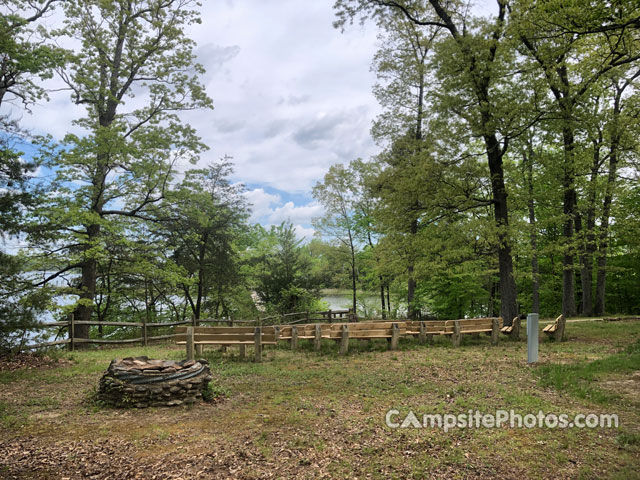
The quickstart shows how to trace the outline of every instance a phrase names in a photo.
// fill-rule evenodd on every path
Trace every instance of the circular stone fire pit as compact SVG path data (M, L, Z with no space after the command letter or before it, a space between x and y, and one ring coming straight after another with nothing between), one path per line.
M110 405L118 407L133 407L140 408L164 406L175 406L194 403L203 397L203 392L207 389L208 383L212 378L207 361L203 359L177 362L173 361L152 360L145 356L112 360L107 370L101 378L97 398Z

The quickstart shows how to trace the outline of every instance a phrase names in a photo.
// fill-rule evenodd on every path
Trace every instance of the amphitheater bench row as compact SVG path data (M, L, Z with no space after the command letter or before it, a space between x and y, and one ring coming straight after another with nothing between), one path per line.
M499 331L502 326L502 319L497 317L440 321L371 322L316 324L252 327L176 327L175 338L177 344L186 346L188 359L193 359L196 349L200 351L203 345L239 346L241 359L246 356L246 345L254 345L255 361L261 361L263 345L275 345L279 341L289 341L293 350L297 349L299 340L313 340L315 350L320 350L322 339L330 339L340 343L340 354L346 354L349 347L349 340L369 340L383 338L388 340L390 349L396 349L400 336L416 336L424 343L432 340L434 335L451 335L453 345L458 347L462 334L478 335L482 333L491 334L493 345L497 344Z

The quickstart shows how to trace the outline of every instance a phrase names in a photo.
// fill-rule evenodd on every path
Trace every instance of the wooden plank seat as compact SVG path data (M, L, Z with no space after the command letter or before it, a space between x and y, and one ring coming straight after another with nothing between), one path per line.
M240 348L240 356L244 358L246 345L253 345L256 355L256 361L261 361L262 345L276 345L276 328L271 326L265 327L224 327L218 326L214 327L198 326L194 327L186 326L179 326L175 328L174 337L177 345L187 345L187 359L193 359L194 355L194 347L201 345L218 345L227 346L238 345Z
M366 340L384 338L388 340L389 344L389 349L394 350L397 348L398 341L400 337L406 335L406 322L359 322L355 323L331 324L330 338L340 342L340 353L345 354L348 352L349 340L354 339Z
M393 324L397 325L397 334L402 336L407 334L406 322L359 322L353 323L331 324L330 338L335 339L340 339L342 334L342 325L348 325L349 338L358 339L392 338L394 334Z
M355 322L305 324L286 326L280 326L279 331L278 340L290 340L292 349L297 349L297 340L302 339L313 340L315 349L320 349L322 339L329 339L340 342L344 345L344 334L346 325L347 338L358 339L369 339L384 338L388 339L393 349L397 343L397 338L406 335L406 322L383 322L376 321L372 322ZM341 347L341 352L346 353L347 347Z
M515 339L518 339L521 325L521 320L519 316L517 316L512 319L511 325L501 327L501 333L510 336Z
M465 319L440 321L407 321L407 334L412 335L421 335L420 325L424 324L425 333L428 335L450 335L454 333L454 328L455 322L459 322L461 333L487 333L492 332L494 319L498 319L499 327L502 328L503 321L501 317L485 317L481 318Z
M439 321L413 321L407 322L407 334L419 337L424 342L433 338L433 335L451 335L453 344L458 346L461 334L472 334L487 333L492 335L492 343L496 345L497 341L498 333L502 327L503 322L501 317L485 317L479 318Z
M560 315L555 319L554 323L548 325L543 329L543 333L545 333L548 337L553 338L559 338L561 341L565 339L565 330L566 320L564 316Z

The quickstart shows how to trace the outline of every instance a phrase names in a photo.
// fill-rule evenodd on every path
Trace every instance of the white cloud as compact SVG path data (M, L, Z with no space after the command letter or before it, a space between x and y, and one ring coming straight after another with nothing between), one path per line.
M301 206L295 206L293 202L289 201L282 206L274 209L270 215L269 218L270 223L278 224L287 221L296 224L300 223L310 225L313 217L317 217L323 214L323 209L321 205L314 203Z
M281 203L281 199L279 195L275 194L270 194L266 192L261 188L245 191L245 196L251 205L252 215L251 217L252 221L257 222L261 219L270 216L273 211L272 205Z
M299 238L303 238L305 241L309 241L313 238L315 234L315 230L313 228L309 227L305 227L301 225L295 225L294 228L296 233Z
M191 124L211 149L202 156L198 168L226 155L234 157L235 169L234 180L255 186L271 187L289 193L308 193L313 185L322 178L332 164L345 163L357 157L367 158L377 152L369 134L370 124L380 110L371 92L375 76L369 69L376 46L376 27L370 23L365 27L351 26L344 34L333 28L334 14L331 2L301 2L297 0L280 0L276 2L202 2L202 24L188 26L186 34L197 42L196 57L208 69L203 81L214 102L215 110L186 112L181 117ZM50 133L59 140L69 131L80 131L71 121L84 117L85 108L72 104L68 90L51 93L51 102L34 106L33 114L23 114L22 125L39 133ZM140 94L133 99L127 99L127 111L143 101L146 95ZM265 205L254 201L257 218ZM59 80L49 82L51 88L63 87ZM51 19L53 25L61 19Z

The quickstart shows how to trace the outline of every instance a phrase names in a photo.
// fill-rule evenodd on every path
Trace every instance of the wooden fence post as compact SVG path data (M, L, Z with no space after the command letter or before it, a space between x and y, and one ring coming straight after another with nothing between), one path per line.
M397 323L393 323L392 326L392 335L390 345L390 349L392 350L396 350L398 345L399 333L399 328Z
M454 330L452 336L452 345L457 348L460 344L461 336L460 328L460 324L458 320L454 320Z
M75 345L74 346L75 334L75 326L74 313L71 313L69 321L69 341L70 339L69 345L69 349L70 351L74 351Z
M341 333L340 352L341 355L345 355L348 351L349 343L349 330L348 325L344 324L346 325L342 325Z
M296 349L297 351L298 337L298 330L296 326L292 326L291 339L291 349L295 351Z
M187 327L186 334L186 352L187 360L194 360L194 327L190 326L191 327Z
M426 326L424 322L420 321L419 327L420 325L419 336L419 342L422 344L426 344L427 339L426 336Z
M203 345L195 345L195 354L199 357L203 356L202 355L203 349ZM195 333L195 328L200 325L199 324L199 319L196 319L195 316L192 316L192 322L194 329L194 335Z
M328 313L328 323L332 323L332 312L330 308L327 313Z
M491 342L492 345L497 345L499 340L500 328L499 318L493 318L492 321Z
M521 320L519 316L517 316L513 319L512 324L513 328L510 336L512 339L517 340L519 339L521 324Z
M141 326L142 331L143 345L146 346L148 345L147 321L148 311L148 310L143 318L142 327Z
M314 349L315 351L319 351L321 347L321 328L320 324L315 324L315 332L314 345Z
M262 328L259 326L254 329L254 344L255 362L262 362Z
M221 345L220 348L220 352L222 353L226 353L227 351L227 345ZM227 317L227 325L233 327L234 325L233 319L232 321L230 318L231 317Z
M244 344L240 344L239 347L239 356L242 360L243 359L246 357L246 345Z
M566 339L565 335L566 319L564 315L560 315L557 322L557 328L555 333L555 337L560 341L565 341Z

